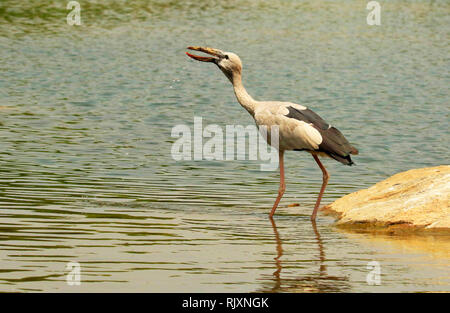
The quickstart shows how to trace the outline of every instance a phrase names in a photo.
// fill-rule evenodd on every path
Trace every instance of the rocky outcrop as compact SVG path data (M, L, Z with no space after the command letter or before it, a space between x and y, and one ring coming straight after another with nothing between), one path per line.
M413 229L450 231L450 166L444 165L430 168L415 169L397 174L367 189L361 190L345 196L326 206L322 210L327 213L335 214L338 218L338 225L369 227L376 229L391 229L404 230Z

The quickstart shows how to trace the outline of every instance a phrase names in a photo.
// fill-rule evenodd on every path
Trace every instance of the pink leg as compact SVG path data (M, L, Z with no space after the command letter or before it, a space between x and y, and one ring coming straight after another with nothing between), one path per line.
M313 157L321 169L323 173L323 181L322 186L315 205L313 212L311 216L311 220L314 221L315 221L317 213L322 197L323 194L328 182L329 176L328 172L327 171L317 156L313 154Z
M272 218L279 203L285 191L286 185L285 186L284 171L284 151L279 151L279 160L280 178L280 182L277 199L276 200L271 211L269 215L270 218Z

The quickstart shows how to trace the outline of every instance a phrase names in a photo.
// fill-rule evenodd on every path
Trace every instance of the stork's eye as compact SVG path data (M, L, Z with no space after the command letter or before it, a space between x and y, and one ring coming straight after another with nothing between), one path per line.
M227 55L224 56L225 59L229 59L229 56Z

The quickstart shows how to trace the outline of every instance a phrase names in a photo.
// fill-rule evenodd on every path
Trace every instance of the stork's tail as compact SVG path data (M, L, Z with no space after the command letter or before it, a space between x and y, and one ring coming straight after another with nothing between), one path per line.
M358 155L359 153L359 152L355 147L351 146L349 148L348 155L344 156L333 153L328 153L329 156L334 159L345 165L346 165L350 166L355 164L352 160L350 154L354 155Z
M349 153L354 155L358 155L359 153L359 152L355 147L351 146L351 151Z
M349 155L348 155L344 157L332 155L333 158L342 163L346 165L350 166L355 164L352 160L350 156L350 154L354 155L358 155L359 153L359 152L355 147L351 146L351 150L349 151Z
M333 154L328 154L330 157L336 160L345 165L346 165L350 166L355 164L352 160L350 156L350 155L343 157L339 155Z

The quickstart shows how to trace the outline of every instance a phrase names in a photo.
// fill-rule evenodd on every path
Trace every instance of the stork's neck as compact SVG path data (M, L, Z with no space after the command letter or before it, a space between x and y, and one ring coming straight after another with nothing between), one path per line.
M243 107L253 116L254 116L254 112L257 104L257 101L252 98L248 93L244 87L242 83L242 77L240 73L238 74L234 74L232 80L231 80L233 85L235 94L238 101L241 105Z

